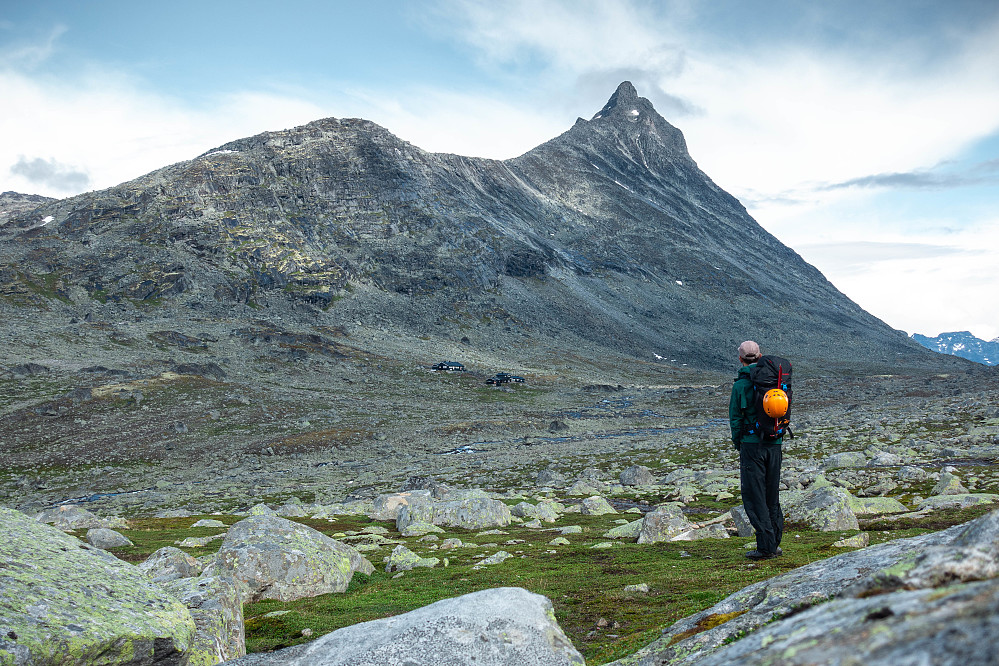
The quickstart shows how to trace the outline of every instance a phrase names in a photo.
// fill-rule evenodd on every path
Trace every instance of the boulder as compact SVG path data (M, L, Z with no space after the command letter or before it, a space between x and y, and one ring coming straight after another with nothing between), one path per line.
M842 488L830 486L802 492L794 491L781 494L781 504L786 522L801 523L820 531L859 530L857 518L851 508L851 501L857 501L849 492Z
M637 539L641 532L641 528L643 523L643 519L640 519L615 527L602 535L605 538L619 539L617 538Z
M850 496L848 499L850 508L856 516L862 516L904 513L910 510L897 500L893 498L885 497L877 497L861 498Z
M675 536L670 539L672 541L692 541L712 538L713 539L726 539L731 538L723 525L719 524L713 524L707 526L688 530Z
M194 528L200 528L204 527L213 528L222 528L226 527L225 523L219 520L213 519L201 519L194 523L191 527Z
M276 512L264 503L258 503L249 509L248 515L251 516L272 516L276 515Z
M415 490L396 493L379 495L374 499L372 511L368 513L368 517L373 520L386 521L395 521L401 508L409 503L412 497L430 498L432 493L428 490Z
M15 511L0 506L0 664L184 664L195 633L195 624L187 608L137 568L56 529Z
M619 478L621 485L626 486L648 486L654 484L654 478L649 468L641 465L633 465L622 471Z
M105 550L130 546L134 545L128 538L116 531L106 528L100 527L89 529L86 534L86 539L89 544L97 548Z
M446 666L464 664L483 666L582 666L585 661L556 623L551 602L546 598L519 588L493 588L438 602L404 614L349 626L330 633L310 643L267 654L255 654L230 662L235 666L349 666L399 664Z
M821 560L742 589L712 607L674 623L656 641L613 665L650 666L666 663L707 664L779 663L784 664L841 663L887 664L905 663L960 664L994 663L998 655L993 637L999 626L999 581L972 582L996 575L999 564L999 510L968 523L939 532L884 543ZM965 585L948 585L959 580Z
M607 486L603 481L586 478L582 478L573 483L566 492L568 496L597 495L606 492Z
M555 470L548 468L539 471L536 477L536 482L538 486L545 487L560 487L564 485L566 480L563 474Z
M934 496L923 499L917 503L917 509L965 508L985 504L999 502L999 494L985 493L969 493L967 494Z
M731 509L731 515L739 537L751 537L755 535L755 529L752 525L745 510L743 505L739 504Z
M168 546L160 549L151 554L146 560L138 565L139 569L143 571L157 582L163 583L174 579L196 577L202 573L202 566L196 559L178 548L172 546Z
M692 524L686 519L680 507L675 504L666 504L658 507L653 511L646 514L642 519L642 523L637 542L638 544L666 541L693 528Z
M617 512L609 503L607 500L599 496L593 496L585 499L581 502L580 511L583 515L597 515L616 514Z
M232 578L216 577L182 578L165 583L164 588L179 599L189 610L195 622L196 630L189 652L188 666L209 666L242 656L246 654L244 621L239 583Z
M960 478L949 472L945 471L941 473L938 481L931 492L931 496L960 495L968 494L968 490L961 482Z
M512 519L510 508L501 501L482 497L471 496L466 498L435 501L428 497L414 498L400 509L396 522L397 530L402 531L414 523L422 523L467 529L479 529L509 525Z
M97 528L106 526L103 520L91 512L76 505L62 505L57 507L46 509L36 515L35 519L40 522L54 525L56 528L67 531L71 530Z
M433 568L441 561L437 558L423 558L413 552L403 545L397 545L390 555L387 559L386 568L386 572L411 570L416 567L424 567Z
M334 592L345 592L354 572L371 573L375 568L357 550L304 525L276 516L259 515L250 517L238 522L231 527L217 554L215 562L215 574L247 583L242 602L264 599L287 601Z
M867 459L863 452L844 452L832 454L825 459L824 464L824 469L849 468L861 468L867 466Z
M942 589L905 591L868 598L837 599L765 627L697 662L698 666L778 663L783 665L830 664L872 664L888 666L899 664L927 664L957 666L999 663L999 650L995 640L999 627L999 579Z
M564 507L556 501L545 500L535 505L527 502L522 502L511 508L512 515L523 518L531 518L551 523L557 521L560 515L560 511L564 511Z

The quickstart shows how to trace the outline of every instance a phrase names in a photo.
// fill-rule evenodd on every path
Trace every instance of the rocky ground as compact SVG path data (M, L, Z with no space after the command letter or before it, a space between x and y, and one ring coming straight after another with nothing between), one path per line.
M231 329L226 321L200 322L197 329L172 330L168 319L132 315L109 305L58 326L48 322L34 329L12 308L4 322L10 351L0 366L0 447L5 453L0 476L0 504L32 510L70 501L91 504L97 511L138 515L175 507L197 512L234 511L264 500L279 502L293 496L305 502L332 503L394 491L410 476L430 476L452 485L501 491L531 487L539 470L549 468L570 480L587 468L596 468L609 481L629 465L642 464L661 477L681 468L722 474L737 492L737 462L726 424L730 376L685 368L681 364L596 355L582 344L567 351L530 347L529 341L474 348L446 338L412 338L369 324L315 333L293 321L294 313ZM785 445L785 483L793 489L829 466L829 479L860 494L897 496L908 504L928 492L929 476L948 464L960 468L970 490L998 491L996 473L999 373L970 363L964 371L880 376L828 376L800 369L795 378L794 428L799 437ZM489 387L483 381L500 369L525 376L525 384ZM428 367L441 360L464 361L468 373L434 373ZM837 462L833 454L856 454ZM31 331L49 330L44 339Z

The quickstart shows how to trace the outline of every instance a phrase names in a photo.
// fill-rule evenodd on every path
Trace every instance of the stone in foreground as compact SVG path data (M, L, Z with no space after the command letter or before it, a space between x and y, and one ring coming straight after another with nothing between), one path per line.
M242 520L231 527L217 555L215 573L248 584L244 591L243 602L264 599L287 601L329 593L345 591L355 571L369 574L375 569L358 551L311 528L277 516L259 515Z
M196 626L187 608L152 581L139 569L56 529L10 509L0 508L0 664L87 664L170 665L185 664Z
M244 621L238 583L230 578L200 577L196 578L181 578L165 583L164 587L181 601L189 610L195 622L197 629L189 651L187 666L211 666L246 654Z
M997 663L999 652L992 637L999 628L999 531L999 510L975 520L940 532L897 540L821 560L747 587L710 608L683 619L666 628L659 639L614 664L618 666L660 666L664 664L848 664L952 664L956 666Z
M479 666L558 666L585 665L584 660L555 621L551 602L546 598L519 588L494 588L438 602L401 615L345 627L324 636L311 643L268 654L250 655L231 662L236 666L383 666L389 664L420 666L463 666L470 663Z

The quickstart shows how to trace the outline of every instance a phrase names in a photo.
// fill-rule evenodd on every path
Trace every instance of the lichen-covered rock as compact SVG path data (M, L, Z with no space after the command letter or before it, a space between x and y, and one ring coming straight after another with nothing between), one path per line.
M510 525L512 517L509 507L502 501L472 495L450 500L435 501L431 498L413 497L408 504L401 507L396 522L397 529L401 531L413 523L429 523L435 525L471 529L480 529Z
M900 664L927 664L953 666L985 665L999 663L999 646L994 638L999 634L999 579L936 590L903 591L866 598L836 599L766 626L696 662L700 666L725 666L731 664L859 664L885 666Z
M860 529L856 516L851 508L851 501L856 499L845 489L833 486L828 486L803 492L789 492L781 495L781 505L786 521L805 524L820 531L834 531Z
M389 557L388 555L386 566L386 572L411 570L416 567L422 567L433 568L441 561L437 558L423 558L403 545L398 545L393 550Z
M609 503L607 500L599 496L593 496L585 499L581 502L580 511L583 515L595 515L616 514L617 512Z
M618 666L658 666L662 664L839 663L889 664L904 663L982 664L995 662L994 640L984 638L999 625L999 590L994 579L982 584L974 581L995 576L999 567L999 510L964 525L856 550L816 562L744 588L710 608L673 623L656 641L614 664ZM936 644L948 646L952 654L948 659L941 656ZM920 629L908 633L910 617ZM826 646L827 652L811 650L815 644ZM970 655L984 655L988 658L964 661ZM959 580L965 585L948 585Z
M564 511L564 506L554 501L543 501L537 504L533 504L526 502L522 502L511 508L512 515L522 518L528 518L537 519L544 522L556 522L560 516L560 512Z
M211 528L225 528L225 523L219 520L215 519L202 519L195 522L191 527L194 528L210 527Z
M863 452L843 452L833 454L827 457L824 463L825 469L850 468L861 468L867 466L867 459Z
M755 535L755 531L742 504L731 508L731 515L739 537L751 537Z
M968 494L934 496L923 499L917 503L917 509L966 508L983 504L995 503L999 502L999 494L985 493L970 493Z
M621 472L619 479L622 486L648 486L654 484L654 478L649 468L641 465L632 465Z
M373 520L386 521L395 521L401 508L409 503L413 497L430 498L432 493L428 490L415 490L396 493L380 495L374 498L372 511L368 513L368 517Z
M310 643L267 654L249 655L233 662L233 666L368 666L394 664L449 666L472 664L479 666L582 666L585 662L556 622L551 602L546 598L519 588L493 588L438 602L404 614L349 626L330 633Z
M190 611L197 629L188 653L188 666L211 666L246 654L244 621L239 583L231 578L211 577L177 579L164 584L164 588L178 598Z
M137 568L19 512L0 507L0 664L165 664L182 664L192 641L196 627L188 610Z
M97 528L106 526L103 520L91 512L76 505L63 505L57 507L46 509L36 515L35 519L43 523L51 524L61 530L71 530Z
M720 524L706 525L708 526L688 530L672 537L670 541L692 541L706 539L726 539L730 538L729 534L724 526Z
M686 519L680 507L675 504L665 504L658 507L653 511L646 514L643 518L640 532L636 543L654 543L669 540L676 536L693 528L692 524Z
M249 509L248 516L272 516L276 515L276 512L264 503L258 503Z
M203 568L200 562L192 556L173 546L168 546L160 549L151 554L145 561L137 565L139 569L143 571L156 582L163 583L180 578L196 577L201 574Z
M215 574L245 582L247 586L243 601L270 599L286 601L328 593L345 591L355 571L373 571L373 566L355 549L304 525L280 517L260 515L244 519L231 527L216 557Z
M417 523L412 523L402 528L400 531L401 536L406 537L417 537L431 534L444 533L443 529L430 523L419 522Z
M630 539L637 539L641 531L643 519L639 519L634 521L615 527L603 534L603 538L608 538L617 539L621 538Z
M959 495L968 494L968 490L961 482L960 478L948 471L943 471L937 483L931 492L932 496Z
M838 548L863 548L868 546L870 542L870 534L866 532L861 532L859 534L839 540L830 545L831 547Z
M878 515L889 514L904 513L910 511L907 507L897 500L889 497L869 497L863 498L855 497L851 495L848 499L850 508L856 516Z
M134 545L128 538L116 531L106 528L101 527L89 529L86 534L86 539L89 544L97 548L105 550L112 548L117 548L130 546Z

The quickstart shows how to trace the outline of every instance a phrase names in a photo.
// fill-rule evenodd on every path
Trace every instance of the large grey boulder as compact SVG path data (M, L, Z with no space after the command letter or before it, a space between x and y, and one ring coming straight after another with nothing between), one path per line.
M851 468L861 468L867 466L867 459L863 452L843 452L832 454L827 457L824 463L824 469Z
M86 539L89 544L97 548L105 550L130 546L134 545L128 538L116 531L108 528L101 527L89 529L86 534Z
M637 542L640 544L667 541L678 535L693 529L694 525L686 519L680 507L675 504L665 504L658 507L653 511L645 514L642 519L642 523Z
M584 515L597 515L616 514L617 512L605 498L596 495L584 499L580 505L580 513Z
M151 554L145 561L137 565L139 569L143 571L157 582L162 583L180 578L186 578L195 577L201 574L203 567L198 560L176 547L168 546L160 549Z
M999 612L999 591L993 579L981 584L973 581L993 578L999 570L999 510L967 524L938 532L890 542L828 558L747 587L712 607L676 622L665 630L660 638L615 665L766 663L960 664L995 663L994 641L982 641L995 629ZM856 649L858 657L837 659L836 655L850 655ZM928 656L950 654L939 659ZM827 653L816 649L825 645ZM957 580L965 585L950 585Z
M208 577L177 579L164 584L164 588L178 598L189 610L195 622L196 630L188 655L188 666L211 666L246 654L244 620L239 583L232 578Z
M521 502L510 509L513 516L524 518L533 518L545 522L556 522L565 507L559 503L554 501L546 500L535 505L527 502Z
M968 489L963 485L959 477L948 471L942 471L938 480L931 492L932 496L959 495L969 494Z
M999 503L999 494L987 493L969 493L967 494L931 496L922 500L917 504L917 509L966 508L976 506L983 504Z
M71 530L107 527L108 525L105 521L91 512L76 505L62 505L57 507L46 509L36 515L35 519L43 523L51 524L62 530Z
M286 601L328 593L345 591L355 571L370 574L375 568L356 549L333 539L307 526L276 516L258 515L239 521L230 528L216 557L214 573L223 577L231 577L246 584L243 601L270 599Z
M781 505L786 522L802 523L820 531L834 531L859 529L859 523L850 503L856 500L849 492L842 488L834 486L825 486L803 492L795 491L780 494Z
M932 664L936 666L967 666L999 663L999 643L994 639L999 633L999 579L964 586L899 592L868 598L837 599L758 630L745 638L696 662L700 666L726 666L730 664L859 664L885 666L904 664Z
M187 608L137 568L56 529L16 511L0 507L0 664L33 665L62 664L184 664L195 632L195 624Z
M430 498L432 493L428 490L415 490L381 495L374 498L372 511L368 513L368 517L373 520L386 521L395 521L401 508L409 503L413 497Z
M512 515L509 507L501 501L472 495L459 499L436 501L428 497L413 497L408 504L401 507L396 520L396 527L401 532L414 523L428 523L432 525L454 527L466 529L484 529L509 525L512 520Z
M731 509L731 515L739 537L750 537L755 535L755 529L752 525L745 510L744 506L740 504Z
M546 598L519 588L493 588L441 601L404 614L349 626L330 633L310 643L268 654L250 655L232 662L236 666L384 666L388 664L415 666L563 666L582 666L585 662L555 621L551 602Z
M655 480L649 468L641 465L632 465L621 472L619 479L622 486L648 486L653 484Z

